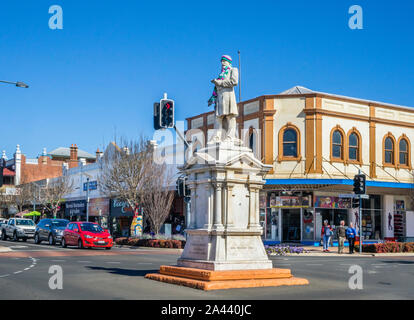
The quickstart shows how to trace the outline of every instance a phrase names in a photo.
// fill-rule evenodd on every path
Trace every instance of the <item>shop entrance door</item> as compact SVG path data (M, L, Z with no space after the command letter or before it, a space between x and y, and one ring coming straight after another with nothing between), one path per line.
M283 209L282 212L282 221L283 237L283 241L286 242L300 242L301 238L300 211L300 209Z

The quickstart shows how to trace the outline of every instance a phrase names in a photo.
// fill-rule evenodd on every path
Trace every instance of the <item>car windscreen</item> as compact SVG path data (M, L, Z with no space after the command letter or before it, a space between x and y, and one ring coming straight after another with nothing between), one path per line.
M62 221L56 220L52 221L51 222L52 227L58 228L59 227L66 227L69 222L70 221L60 220Z
M82 231L95 232L103 232L103 230L99 225L90 223L81 223L80 226Z
M29 226L33 226L35 225L33 221L31 220L16 220L16 225Z

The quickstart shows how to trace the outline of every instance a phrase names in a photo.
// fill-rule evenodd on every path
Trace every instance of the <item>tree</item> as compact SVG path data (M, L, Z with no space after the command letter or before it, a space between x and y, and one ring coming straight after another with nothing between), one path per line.
M161 186L169 175L165 173L166 166L157 164L153 159L153 147L149 141L143 135L137 140L129 140L121 139L120 144L124 146L121 150L116 143L112 143L113 148L108 148L100 161L100 173L98 177L99 186L102 192L111 198L115 198L128 204L136 214L140 204L144 205L144 211L149 217L153 230L157 233L168 215L172 202L170 192L167 192L167 197ZM152 198L148 195L153 194ZM166 215L164 211L168 211Z
M170 212L175 193L175 186L171 187L174 181L174 173L168 168L166 164L157 164L153 163L152 168L152 173L145 187L145 191L142 198L142 202L144 207L144 210L149 219L153 231L158 234L163 224L167 218Z
M128 141L123 138L120 143L124 145L123 150L119 148L116 143L112 143L113 148L107 148L107 149L100 161L100 173L98 177L99 189L110 198L115 198L127 203L136 214L144 191L147 176L150 169L150 163L151 147L145 138L142 135L138 141L132 140Z
M48 211L52 214L55 219L60 206L64 200L63 199L65 195L73 191L74 188L73 181L70 177L64 175L60 177L51 179L47 182L46 186L42 189L40 193L41 197L40 196L40 201L43 205L47 211Z
M30 183L24 183L17 186L15 194L13 198L13 201L16 206L17 207L19 212L22 212L24 206L30 204L32 199L33 199L33 188Z

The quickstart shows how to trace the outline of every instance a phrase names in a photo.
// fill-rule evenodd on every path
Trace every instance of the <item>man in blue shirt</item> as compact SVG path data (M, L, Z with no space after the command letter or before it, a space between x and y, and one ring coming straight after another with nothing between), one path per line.
M351 222L349 227L347 228L346 232L346 236L349 242L349 253L352 254L354 253L355 238L356 238L357 233L352 222Z

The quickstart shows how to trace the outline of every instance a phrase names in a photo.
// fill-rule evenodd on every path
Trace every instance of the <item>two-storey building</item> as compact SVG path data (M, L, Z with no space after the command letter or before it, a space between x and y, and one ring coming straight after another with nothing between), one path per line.
M362 221L363 236L367 240L380 240L414 236L414 184L412 162L414 153L411 143L414 139L414 108L314 91L298 86L276 95L264 95L238 104L239 114L237 120L239 137L252 148L258 158L273 167L266 177L266 185L260 196L261 222L264 228L263 239L276 241L319 242L322 222L327 219L331 225L339 225L340 220L345 220L347 225L352 221L359 229L359 210L347 194L352 194L354 176L360 172L367 176L367 192L370 198L363 200ZM214 112L210 111L187 119L187 139L195 141L197 149L205 144L212 134L214 126Z

